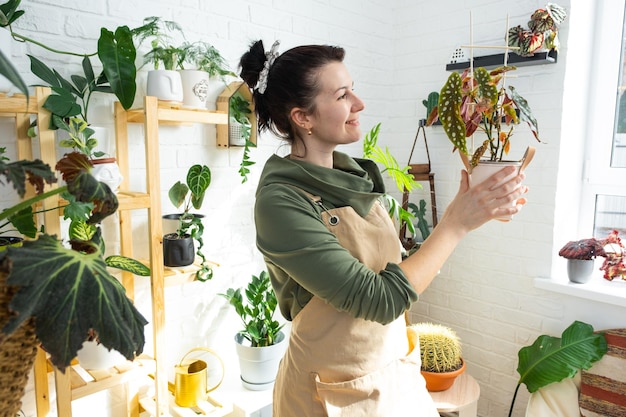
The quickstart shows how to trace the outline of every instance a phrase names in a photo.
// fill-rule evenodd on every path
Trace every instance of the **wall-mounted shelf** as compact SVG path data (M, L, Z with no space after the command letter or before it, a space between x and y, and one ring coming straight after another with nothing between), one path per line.
M556 63L558 54L556 50L549 50L551 51L535 53L533 56L525 57L520 56L513 52L509 52L508 55L507 63L518 67L536 65L552 64ZM504 65L504 53L496 54L482 56L477 56L473 58L474 63L474 67L480 67L491 68ZM470 61L465 62L451 63L446 65L446 71L460 71L470 67Z

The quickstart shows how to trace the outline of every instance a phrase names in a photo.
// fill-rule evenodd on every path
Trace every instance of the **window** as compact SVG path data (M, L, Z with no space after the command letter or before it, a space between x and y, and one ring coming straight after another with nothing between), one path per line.
M590 127L587 138L588 144L585 171L583 181L581 219L589 219L581 231L599 238L605 237L613 229L619 230L621 235L626 237L626 38L624 28L626 24L626 16L623 2L597 2L591 71L592 94L589 105Z

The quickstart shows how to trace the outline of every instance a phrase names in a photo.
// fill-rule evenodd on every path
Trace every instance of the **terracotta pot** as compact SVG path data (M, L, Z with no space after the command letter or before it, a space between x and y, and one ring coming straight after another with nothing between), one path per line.
M458 370L451 372L441 373L422 371L421 372L426 382L426 387L429 392L435 392L442 391L446 390L451 387L455 380L459 375L465 371L466 365L465 361L462 358L462 366Z

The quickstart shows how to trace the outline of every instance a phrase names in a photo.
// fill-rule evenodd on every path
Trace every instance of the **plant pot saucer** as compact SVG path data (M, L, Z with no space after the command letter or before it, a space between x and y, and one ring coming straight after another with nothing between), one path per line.
M268 390L272 388L274 384L274 381L269 382L265 383L251 383L246 381L241 377L240 377L242 384L246 389L254 391L261 391Z

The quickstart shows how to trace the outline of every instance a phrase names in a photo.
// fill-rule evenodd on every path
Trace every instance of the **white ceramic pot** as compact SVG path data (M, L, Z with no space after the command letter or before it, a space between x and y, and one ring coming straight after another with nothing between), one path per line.
M254 391L258 391L270 389L275 381L279 365L287 346L287 339L284 333L280 331L275 345L264 347L251 347L248 342L242 335L238 334L235 337L235 343L240 365L240 371L242 383L245 388Z
M209 80L209 75L206 71L194 70L180 70L179 72L182 80L183 98L183 107L202 109L207 109L207 104Z
M152 70L148 72L147 83L147 96L156 96L159 100L168 102L179 103L183 103L183 93L182 82L180 74L178 71L170 70Z
M93 166L91 174L99 181L103 182L108 185L113 192L117 192L122 181L124 180L115 158L101 158L92 160Z
M485 161L481 160L477 166L473 168L469 179L470 181L470 187L480 184L495 173L508 166L514 166L518 168L521 167L521 162L517 161ZM512 217L510 216L503 216L496 219L502 221L510 221ZM503 183L509 180L517 174L517 171L516 171L501 181ZM512 201L511 205L515 205L517 203Z
M579 284L583 284L589 282L592 277L592 275L594 268L594 260L568 259L567 262L567 271L570 282Z
M83 368L88 370L101 369L108 369L123 362L127 359L121 354L115 350L109 350L103 345L95 341L85 341L82 346L82 347L77 353L77 358L79 363Z

